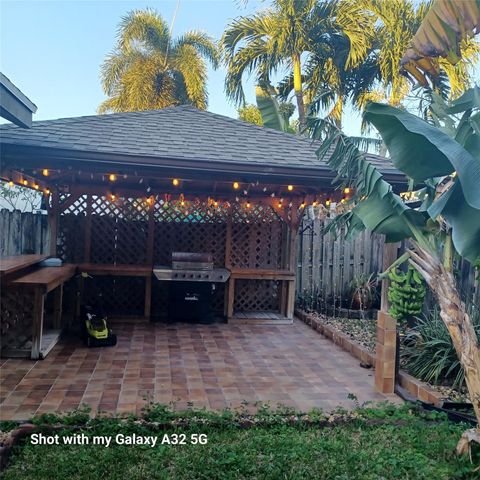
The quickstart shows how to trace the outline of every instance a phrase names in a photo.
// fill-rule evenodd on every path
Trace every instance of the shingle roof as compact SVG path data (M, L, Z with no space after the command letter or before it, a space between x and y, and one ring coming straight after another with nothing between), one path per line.
M89 116L34 122L32 128L27 130L11 125L0 125L0 144L12 144L21 146L42 147L68 150L161 158L235 163L268 166L328 169L326 165L320 163L315 153L317 147L309 139L253 125L249 123L194 108L190 106L179 106L157 110ZM385 173L399 174L388 159L375 155L369 155L369 159Z

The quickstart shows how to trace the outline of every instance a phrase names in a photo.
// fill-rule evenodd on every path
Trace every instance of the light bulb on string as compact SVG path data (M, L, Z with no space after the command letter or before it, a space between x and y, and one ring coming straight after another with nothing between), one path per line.
M235 181L234 183L233 181L233 189L237 190L238 188L239 190L240 186L239 182Z
M9 187L13 187L14 186L14 182L13 181L9 181L8 183Z
M42 170L42 172L43 176L49 176L49 170L45 168L45 169Z
M111 173L110 175L109 173L108 179L109 177L109 181L114 182L117 180L117 176L115 174Z
M294 188L293 185L288 185L287 187L288 191L293 191Z
M179 179L175 178L172 181L173 186L178 186L180 183Z

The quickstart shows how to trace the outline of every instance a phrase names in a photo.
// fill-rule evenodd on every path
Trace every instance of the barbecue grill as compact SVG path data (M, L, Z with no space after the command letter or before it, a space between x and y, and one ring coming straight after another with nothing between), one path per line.
M215 289L215 283L226 283L231 273L225 268L214 268L212 255L204 253L172 252L172 266L154 266L153 273L158 280L171 282L170 287L169 318L173 320L189 320L209 323L213 321L212 299Z

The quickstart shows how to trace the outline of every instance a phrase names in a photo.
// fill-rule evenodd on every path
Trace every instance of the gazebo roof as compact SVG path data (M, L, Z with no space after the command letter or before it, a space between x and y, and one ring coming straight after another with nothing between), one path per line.
M5 159L11 156L18 161L33 154L35 158L61 158L66 161L87 161L115 163L116 166L175 167L206 171L224 171L287 176L291 174L298 178L331 178L333 174L325 163L319 161L315 153L318 146L309 139L277 131L188 106L179 106L158 110L78 117L34 122L32 128L27 130L11 125L0 125L0 147ZM389 159L376 155L368 154L368 159L393 181L404 182L404 176L393 167Z

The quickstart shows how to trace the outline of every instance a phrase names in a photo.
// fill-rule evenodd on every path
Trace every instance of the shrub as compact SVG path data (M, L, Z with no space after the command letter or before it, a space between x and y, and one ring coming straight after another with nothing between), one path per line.
M439 308L435 307L421 317L416 318L417 322L415 327L411 329L405 338L401 354L407 370L416 377L427 382L438 385L449 385L456 389L464 386L464 374L447 328L440 316ZM480 316L478 310L471 309L472 318L477 336L480 336Z

